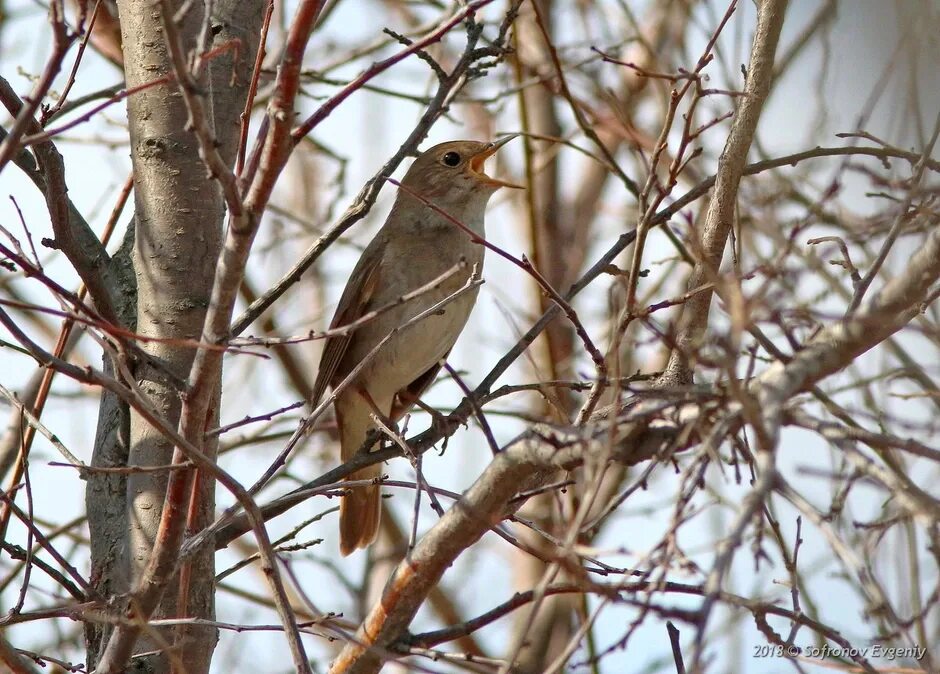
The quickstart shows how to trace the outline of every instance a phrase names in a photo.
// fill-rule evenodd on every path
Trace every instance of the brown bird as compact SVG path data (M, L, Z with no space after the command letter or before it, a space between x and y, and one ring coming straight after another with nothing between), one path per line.
M499 187L515 185L485 175L482 164L514 135L493 143L455 141L438 144L417 157L405 175L390 214L353 269L330 325L331 329L350 324L374 310L391 305L410 292L423 288L465 261L467 265L415 298L387 310L349 334L326 339L311 402L316 405L328 386L336 388L385 338L391 336L372 356L351 382L336 395L335 406L343 462L359 451L373 425L371 414L395 422L404 415L432 382L467 321L477 295L475 287L429 315L407 327L403 324L463 288L474 269L481 269L485 249L452 221L428 204L432 204L483 238L484 214L488 200ZM344 556L373 542L377 534L381 509L379 484L348 489L340 504L340 550ZM377 478L382 467L375 465L347 476L349 481Z

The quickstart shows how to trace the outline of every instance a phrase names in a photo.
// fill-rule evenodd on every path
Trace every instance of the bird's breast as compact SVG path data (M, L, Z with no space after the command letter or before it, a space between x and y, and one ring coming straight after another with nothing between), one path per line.
M478 276L482 271L483 246L471 243L468 235L461 233L461 237L422 237L423 241L412 241L402 249L387 252L396 263L383 265L378 284L368 309L384 311L380 317L357 329L344 360L349 364L358 363L372 351L377 350L358 378L375 394L398 391L429 369L450 351L464 327L474 305L478 289L466 287L476 267Z

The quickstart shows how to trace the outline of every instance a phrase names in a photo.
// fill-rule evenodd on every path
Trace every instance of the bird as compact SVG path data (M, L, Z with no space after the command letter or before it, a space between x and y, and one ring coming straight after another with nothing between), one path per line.
M393 424L406 414L434 379L466 323L476 300L477 285L419 319L412 320L463 288L472 274L483 266L484 215L488 201L499 188L520 186L485 175L483 163L516 135L487 143L469 140L447 141L420 153L404 175L390 213L353 268L329 326L332 331L381 310L350 332L330 335L325 342L310 402L315 408L328 388L335 389L352 374L351 380L335 393L334 405L343 462L361 451L376 418ZM370 545L377 536L381 511L380 485L347 487L340 503L340 551L343 556ZM350 474L345 480L363 481L379 477L381 466L376 464ZM401 301L410 292L414 297Z

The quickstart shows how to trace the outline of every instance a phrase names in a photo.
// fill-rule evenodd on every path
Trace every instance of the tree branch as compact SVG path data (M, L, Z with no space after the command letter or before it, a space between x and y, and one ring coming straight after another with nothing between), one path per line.
M787 0L761 0L758 4L758 18L749 61L744 91L723 151L719 159L714 188L710 201L700 242L694 248L698 261L687 283L687 289L697 288L709 282L717 282L722 256L733 225L740 179L744 175L748 154L765 101L770 91L773 80L773 62L787 6ZM707 290L694 296L684 305L675 347L666 369L666 377L674 383L691 381L690 356L706 331L713 290Z
M551 481L558 471L574 469L590 457L606 457L612 454L625 465L632 465L653 458L674 434L672 429L644 430L646 409L641 405L616 423L614 430L609 423L594 423L575 429L558 428L543 424L536 425L513 441L496 456L476 481L418 543L410 556L401 562L388 581L381 599L368 614L353 640L346 645L331 667L330 674L364 674L378 672L382 665L381 652L391 646L405 631L429 592L461 553L521 504L506 507L518 493L537 488Z

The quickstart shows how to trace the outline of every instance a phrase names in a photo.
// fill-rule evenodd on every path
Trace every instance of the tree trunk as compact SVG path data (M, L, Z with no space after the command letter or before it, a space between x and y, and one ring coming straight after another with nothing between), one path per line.
M160 413L177 424L180 410L180 384L188 375L195 350L174 340L199 340L210 298L215 265L221 245L224 205L220 190L199 156L197 140L187 128L188 113L175 81L145 89L127 99L135 189L135 238L132 257L136 283L136 329L139 334L162 340L139 343L153 359L136 365L135 380ZM167 479L166 471L97 478L89 483L88 499L95 583L106 597L128 589L146 568L162 513ZM205 92L207 114L225 160L233 165L243 110L260 31L263 2L226 0L214 3L206 35L209 43L197 47L203 53L214 51L196 84ZM128 466L156 466L170 464L174 445L144 419L105 395L102 402L95 452L96 465L114 465L126 451ZM127 88L143 85L173 71L162 24L160 4L120 0L119 5ZM214 617L214 560L211 548L192 559L187 605L179 611L176 584L170 585L154 617L194 616L208 618ZM175 636L186 643L175 651L189 674L208 671L217 635L214 630L189 628ZM194 55L205 20L203 3L192 3L176 27L185 50ZM204 527L213 517L215 483L202 479L197 482L191 526ZM135 650L141 652L161 649L159 641L173 641L174 633L147 631ZM94 665L106 636L102 629L89 631L89 665ZM169 672L170 658L155 656L134 663L146 671ZM216 385L212 406L217 416L220 387ZM216 449L207 445L204 450L211 455Z

